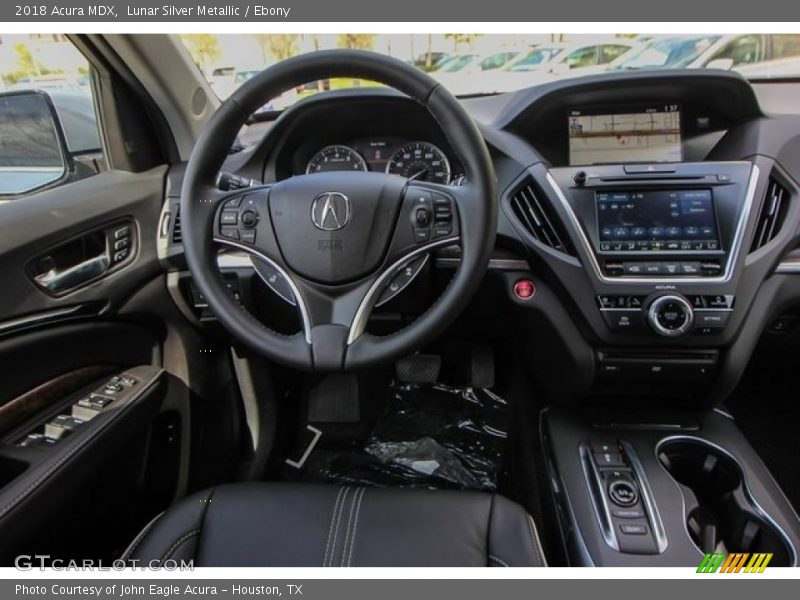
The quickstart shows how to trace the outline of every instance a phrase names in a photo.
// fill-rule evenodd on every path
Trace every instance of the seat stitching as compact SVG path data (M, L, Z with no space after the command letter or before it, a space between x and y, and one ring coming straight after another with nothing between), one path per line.
M333 566L333 560L334 560L340 526L341 519L347 499L346 499L351 488L345 487L340 506L337 515L332 548L328 564L325 566Z
M172 556L173 553L184 543L191 538L198 535L200 532L199 528L189 532L177 540L169 549L166 554L162 557L160 562L162 563Z
M347 554L349 541L350 541L351 529L356 502L363 488L357 488L351 501L350 509L342 552L339 566L344 566L345 558Z
M506 562L499 558L495 556L490 554L489 559L498 563L502 566L505 567L510 567L510 565Z
M348 558L348 567L352 566L352 559L355 540L357 531L357 527L359 522L360 511L363 499L368 488L364 487L358 501L358 506L356 511L355 520Z
M323 562L323 566L327 566L328 559L333 531L334 522L337 511L343 490L345 489L344 486L340 486L337 495L336 499L331 515L329 531L327 540Z
M127 560L135 551L143 539L156 523L164 514L163 511L149 521L119 558L122 560Z
M540 551L540 543L538 535L537 529L534 522L532 517L528 514L527 516L529 527L530 532L533 544L535 553L540 566L547 566L547 563L544 557Z
M489 512L487 520L486 532L485 537L485 551L487 556L490 556L492 547L492 529L493 515L495 504L496 494L491 494L489 501Z
M217 491L217 488L212 488L206 498L200 518L198 532L198 538L195 550L195 558L197 558L201 547L201 542L200 544L203 529L207 515L214 497Z

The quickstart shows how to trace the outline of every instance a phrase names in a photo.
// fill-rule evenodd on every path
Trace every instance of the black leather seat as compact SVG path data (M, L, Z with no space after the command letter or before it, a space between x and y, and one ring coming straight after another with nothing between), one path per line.
M498 495L473 492L367 488L301 484L246 483L217 487L184 499L150 523L137 537L123 557L144 562L193 559L195 566L546 566L534 522L522 507Z

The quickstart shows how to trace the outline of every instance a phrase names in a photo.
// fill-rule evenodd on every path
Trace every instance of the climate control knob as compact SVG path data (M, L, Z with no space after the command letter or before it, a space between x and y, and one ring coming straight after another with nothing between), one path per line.
M655 333L667 337L674 337L682 335L690 329L694 321L694 313L691 305L686 298L676 295L664 295L658 297L651 302L647 311L647 320Z

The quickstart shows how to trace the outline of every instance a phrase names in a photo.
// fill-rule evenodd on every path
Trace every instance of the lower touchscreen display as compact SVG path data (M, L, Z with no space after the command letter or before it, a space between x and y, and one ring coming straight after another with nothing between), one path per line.
M649 251L691 251L704 252L721 250L712 192L708 189L690 190L606 191L596 193L596 202L600 251L619 251L626 252Z

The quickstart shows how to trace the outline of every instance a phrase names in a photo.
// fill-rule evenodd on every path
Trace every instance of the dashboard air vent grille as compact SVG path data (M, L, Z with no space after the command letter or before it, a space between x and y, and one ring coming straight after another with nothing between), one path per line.
M568 236L558 217L539 188L531 178L526 178L516 189L511 198L511 205L514 215L531 235L540 242L560 252L570 255L575 254Z
M182 234L180 212L180 205L176 204L174 210L174 215L175 215L173 228L172 235L172 243L177 244L182 243Z
M771 175L768 184L767 189L758 218L755 234L751 245L750 252L757 250L773 240L780 230L787 212L789 195L788 190Z

